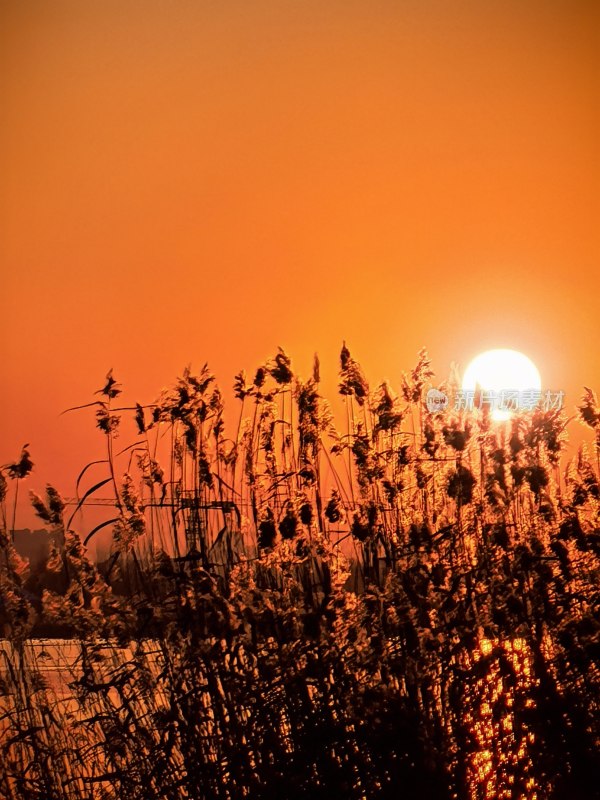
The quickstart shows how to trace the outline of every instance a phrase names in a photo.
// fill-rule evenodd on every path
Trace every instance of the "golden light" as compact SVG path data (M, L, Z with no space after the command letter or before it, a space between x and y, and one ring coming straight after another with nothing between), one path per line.
M540 374L534 363L522 353L509 349L494 349L482 353L472 360L465 371L462 382L462 388L464 392L474 391L480 389L498 398L504 393L504 398L508 399L510 393L516 393L515 405L518 406L518 397L527 391L541 392L541 379ZM507 420L511 417L512 411L496 408L492 412L492 418L497 421Z

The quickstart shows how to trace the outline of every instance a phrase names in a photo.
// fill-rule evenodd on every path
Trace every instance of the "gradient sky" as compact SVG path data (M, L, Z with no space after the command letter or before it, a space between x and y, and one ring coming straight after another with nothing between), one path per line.
M374 383L385 376L397 385L402 370L411 369L420 346L427 345L438 373L445 375L452 360L462 364L487 347L512 347L528 354L540 369L545 387L564 390L573 405L584 384L600 389L600 113L600 3L510 0L355 2L101 0L1 0L0 13L0 464L14 459L27 441L37 468L28 485L39 490L49 480L70 495L79 467L100 454L103 442L90 413L59 416L63 408L88 401L110 367L127 388L126 399L148 402L190 362L198 368L207 360L225 386L241 367L251 371L282 344L305 375L317 349L329 392L335 387L338 352L344 338Z

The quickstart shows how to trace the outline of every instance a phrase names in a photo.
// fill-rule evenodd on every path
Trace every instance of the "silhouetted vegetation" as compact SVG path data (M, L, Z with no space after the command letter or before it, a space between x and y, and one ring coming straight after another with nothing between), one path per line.
M321 390L318 361L309 380L300 380L283 350L249 378L242 372L234 378L240 416L226 428L222 397L208 369L185 373L150 406L119 407L120 387L111 373L91 406L106 444L106 458L85 467L77 482L81 505L111 490L115 501L107 519L90 531L73 531L76 507L66 507L54 488L33 499L36 512L55 536L40 604L25 591L28 574L11 541L16 491L33 466L28 451L1 471L0 618L6 643L0 655L0 795L11 800L221 798L346 799L421 798L598 798L600 607L600 411L594 394L587 389L578 414L594 437L591 454L584 446L567 465L561 463L566 421L560 410L523 412L505 423L493 423L487 411L429 413L422 398L433 377L425 351L396 396L387 382L371 391L362 369L343 345L339 391L345 404L345 431L339 434ZM61 697L45 680L42 666L62 651L57 644L33 658L30 640L38 625L60 625L72 632L73 657L58 666L70 676L70 697ZM112 556L100 567L91 562L85 546L104 530L112 529ZM124 413L134 418L139 435L128 447L117 438Z

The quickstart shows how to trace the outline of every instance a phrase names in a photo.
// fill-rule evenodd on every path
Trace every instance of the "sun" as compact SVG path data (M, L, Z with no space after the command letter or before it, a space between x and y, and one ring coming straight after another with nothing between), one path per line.
M534 363L522 353L509 349L494 349L482 353L472 360L465 371L462 382L462 390L467 391L472 391L478 388L492 393L496 396L502 391L519 393L530 390L541 391L541 379L540 374ZM497 421L503 421L511 418L511 411L507 410L495 409L492 413L492 418Z

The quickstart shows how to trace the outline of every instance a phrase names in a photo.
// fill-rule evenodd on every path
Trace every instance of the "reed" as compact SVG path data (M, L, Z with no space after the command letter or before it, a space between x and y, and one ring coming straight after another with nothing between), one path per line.
M567 421L559 410L526 412L499 426L484 411L429 414L422 398L433 376L425 350L396 395L386 382L372 389L345 344L341 352L339 389L345 404L345 429L340 432L321 390L318 359L308 380L298 377L282 349L250 378L240 371L233 387L239 407L228 427L222 395L206 365L197 375L188 370L152 404L121 407L121 388L111 373L91 406L107 446L104 460L86 466L76 482L82 505L111 490L115 501L107 519L91 530L75 532L62 500L52 487L32 503L59 543L48 558L39 598L32 595L28 567L16 554L8 533L16 492L32 467L28 450L0 473L2 528L0 543L0 614L4 631L0 693L0 795L15 800L122 798L357 798L590 798L598 796L600 605L600 413L594 393L587 389L578 414L594 436L595 457L583 446L573 461L562 463ZM112 555L105 566L92 563L86 547L105 528L112 528ZM70 638L41 651L33 639L41 624L60 625ZM136 420L137 438L124 448L117 439L124 414ZM61 690L47 682L53 667L62 677Z

